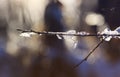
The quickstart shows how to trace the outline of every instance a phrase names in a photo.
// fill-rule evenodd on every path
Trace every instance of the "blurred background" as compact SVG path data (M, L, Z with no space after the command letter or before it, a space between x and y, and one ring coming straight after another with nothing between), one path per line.
M70 37L61 40L56 37L58 36L50 35L43 35L41 36L37 35L33 35L29 38L25 37L19 37L20 33L16 29L30 30L41 31L65 32L70 30L83 31L96 34L98 32L102 32L105 28L109 28L112 30L116 29L120 24L119 19L120 21L120 0L0 0L0 77L119 77L120 75L119 70L120 72L120 40L118 39L113 39L109 42L105 42L99 46L93 54L89 57L87 61L86 61L80 65L78 67L74 68L73 67L86 57L90 50L91 50L97 45L100 40L98 37Z

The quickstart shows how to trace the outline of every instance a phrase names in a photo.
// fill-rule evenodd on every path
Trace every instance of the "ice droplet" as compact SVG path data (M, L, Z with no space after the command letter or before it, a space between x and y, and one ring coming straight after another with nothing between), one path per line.
M30 33L21 33L20 36L23 37L30 37Z

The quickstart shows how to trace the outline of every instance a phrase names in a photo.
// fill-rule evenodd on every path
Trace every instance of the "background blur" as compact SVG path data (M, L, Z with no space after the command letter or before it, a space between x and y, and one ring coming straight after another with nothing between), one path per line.
M95 33L103 31L106 27L110 28L112 30L116 29L120 24L120 0L0 0L0 77L119 77L120 75L119 70L120 72L120 40L118 39L113 39L109 42L105 42L100 46L97 49L89 58L88 61L85 62L73 70L73 66L74 66L82 60L95 45L97 45L100 40L98 37L70 37L64 40L59 40L56 36L52 36L42 35L43 36L34 35L30 38L22 37L18 36L21 34L16 29L30 30L31 29L37 31L55 31L53 32L62 31L70 31L68 30L84 31L92 33Z

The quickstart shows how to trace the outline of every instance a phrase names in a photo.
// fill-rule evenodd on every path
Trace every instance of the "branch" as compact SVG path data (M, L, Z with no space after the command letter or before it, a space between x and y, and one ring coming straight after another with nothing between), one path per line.
M85 61L87 61L87 59L88 59L91 54L92 56L92 52L93 54L97 48L103 43L104 39L103 39L91 50L85 58L73 67L74 68L76 68L80 65Z
M91 54L95 52L95 51L103 42L104 41L110 41L112 37L113 38L119 38L120 40L120 27L118 27L118 28L113 31L112 31L107 28L103 31L100 33L95 34L91 34L86 32L76 32L75 30L71 30L66 32L49 32L45 31L39 32L31 30L24 30L18 29L16 30L23 32L20 34L24 33L23 34L22 36L31 37L29 36L34 34L45 35L55 35L59 38L57 39L62 39L62 36L64 39L64 36L83 36L81 37L90 36L97 36L103 39L91 50L85 58L73 67L74 68L76 68L80 65L85 61L87 61L87 60Z
M77 32L73 33L63 32L56 32L42 31L38 32L33 30L27 30L17 29L17 31L21 31L23 33L28 33L32 32L37 34L46 35L60 35L73 36L83 36L81 37L88 36L94 36L103 37L103 36L107 37L112 36L112 37L116 36L120 36L120 34L99 34L101 33L96 34L92 34L85 32Z

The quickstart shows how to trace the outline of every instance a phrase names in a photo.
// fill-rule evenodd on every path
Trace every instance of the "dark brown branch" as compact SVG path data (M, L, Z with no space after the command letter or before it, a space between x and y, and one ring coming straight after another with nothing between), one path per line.
M92 53L95 52L96 49L103 43L104 39L103 39L91 50L85 58L73 67L74 68L76 68L80 65L85 61L87 61L87 60Z

